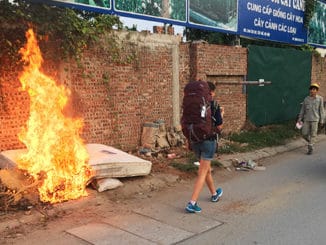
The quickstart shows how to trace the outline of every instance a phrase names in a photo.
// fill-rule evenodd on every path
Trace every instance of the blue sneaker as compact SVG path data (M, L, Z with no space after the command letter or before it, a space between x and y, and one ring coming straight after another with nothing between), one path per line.
M218 202L220 198L223 194L223 192L222 188L218 188L216 191L217 194L212 196L211 199L212 202Z
M196 202L193 206L191 203L192 202L189 202L186 207L185 210L189 213L197 213L201 212L202 209L197 205L197 204Z

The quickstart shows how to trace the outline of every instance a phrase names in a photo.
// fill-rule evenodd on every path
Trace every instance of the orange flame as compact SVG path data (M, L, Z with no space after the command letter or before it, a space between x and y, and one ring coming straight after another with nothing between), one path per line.
M27 148L27 153L21 156L17 167L26 170L36 179L44 178L42 184L39 188L39 192L41 201L55 203L78 198L82 196L87 196L86 188L86 184L91 177L91 169L87 163L89 156L83 141L79 136L84 122L80 119L71 119L67 118L63 115L62 111L67 102L67 97L70 91L61 86L56 85L56 82L44 74L39 71L43 60L33 29L29 29L26 33L27 42L24 48L21 48L20 52L23 61L27 64L20 78L23 91L27 91L30 97L30 114L25 128L22 129L19 135L20 141L24 143Z

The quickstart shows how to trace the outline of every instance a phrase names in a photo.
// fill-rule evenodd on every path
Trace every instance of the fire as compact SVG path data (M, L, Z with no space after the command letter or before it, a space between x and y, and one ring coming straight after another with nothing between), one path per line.
M87 183L91 177L91 169L87 163L89 156L83 141L79 135L83 126L83 121L79 119L66 118L62 112L68 100L69 90L62 86L58 86L55 81L41 72L40 68L43 61L42 55L33 30L29 29L26 33L27 43L20 51L22 58L26 65L23 72L19 78L23 91L27 91L30 97L30 111L29 118L19 135L20 142L23 142L27 149L27 153L21 156L18 162L18 168L25 170L37 180L42 180L39 191L41 201L55 203L78 198L82 196L87 196L86 187Z

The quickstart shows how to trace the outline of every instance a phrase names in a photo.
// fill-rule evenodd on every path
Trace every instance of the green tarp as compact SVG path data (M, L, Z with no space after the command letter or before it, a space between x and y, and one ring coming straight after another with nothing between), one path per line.
M248 75L247 80L254 81L261 79L272 82L272 84L263 86L251 85L247 86L248 103L247 108L248 119L254 124L258 126L282 122L295 119L300 109L300 104L307 95L311 77L311 52L307 52L288 49L274 48L258 46L249 46L248 63Z

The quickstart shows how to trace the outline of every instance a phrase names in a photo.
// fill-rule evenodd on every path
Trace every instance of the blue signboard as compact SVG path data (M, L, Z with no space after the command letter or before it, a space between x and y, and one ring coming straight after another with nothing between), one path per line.
M47 0L53 3L82 9L128 17L178 25L182 26L236 34L246 37L261 39L292 44L299 45L307 43L307 31L303 24L304 18L305 0ZM312 42L316 43L317 36L310 32ZM325 4L319 4L319 9L324 9ZM315 18L320 19L324 17L320 16ZM315 25L315 30L320 27ZM325 46L325 43L320 44Z
M265 39L273 41L283 42L293 44L303 44L307 42L307 32L304 28L303 22L304 14L304 0L248 0L246 1L239 1L239 18L238 33L241 35L256 38Z

